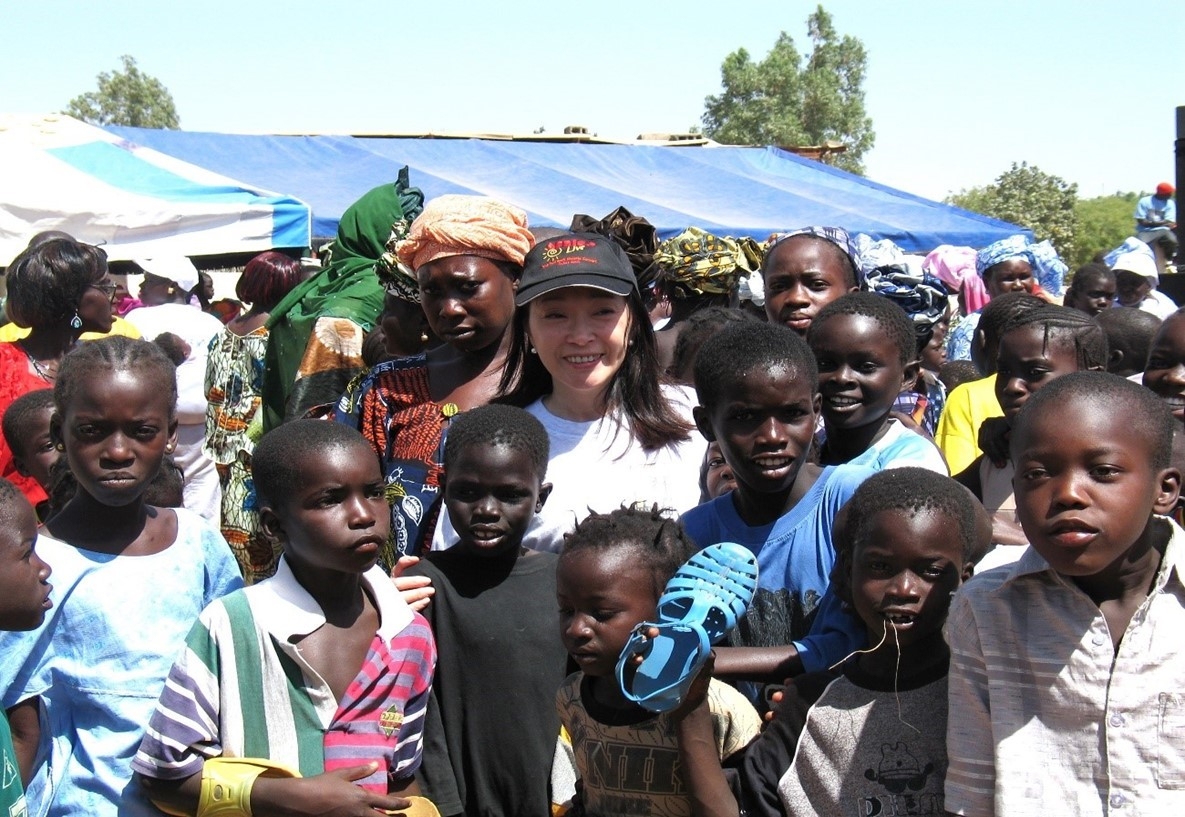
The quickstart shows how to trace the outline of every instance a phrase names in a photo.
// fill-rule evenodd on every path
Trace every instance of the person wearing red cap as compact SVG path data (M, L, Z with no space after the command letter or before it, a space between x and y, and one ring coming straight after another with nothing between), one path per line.
M1134 214L1137 237L1155 249L1160 244L1160 251L1166 261L1171 260L1175 254L1177 246L1177 240L1174 234L1176 227L1176 207L1173 197L1175 190L1172 184L1162 181L1157 187L1154 194L1142 197L1138 202Z

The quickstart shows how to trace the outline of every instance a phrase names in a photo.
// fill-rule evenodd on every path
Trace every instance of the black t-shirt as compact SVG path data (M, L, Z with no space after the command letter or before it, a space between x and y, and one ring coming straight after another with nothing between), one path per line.
M425 751L420 775L421 785L443 814L544 817L550 814L549 780L559 727L554 695L566 676L566 653L559 635L555 574L558 555L538 552L518 559L510 566L501 566L452 550L428 553L409 573L430 576L437 591L424 614L432 625L438 647L438 663L425 731Z

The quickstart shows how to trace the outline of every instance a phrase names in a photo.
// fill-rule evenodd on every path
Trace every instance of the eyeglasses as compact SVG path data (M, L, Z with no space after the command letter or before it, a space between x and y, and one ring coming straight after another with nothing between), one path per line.
M118 285L111 281L102 281L90 284L90 286L103 292L106 296L110 303L114 304L117 291L118 291Z

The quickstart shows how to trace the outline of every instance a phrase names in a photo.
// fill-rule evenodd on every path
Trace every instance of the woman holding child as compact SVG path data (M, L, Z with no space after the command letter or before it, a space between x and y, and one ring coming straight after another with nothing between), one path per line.
M622 250L610 240L593 234L564 234L544 241L528 254L516 297L515 331L501 380L502 400L525 408L542 422L549 434L551 450L546 479L555 486L541 513L535 516L523 544L534 549L558 551L564 535L592 510L608 512L633 501L681 511L697 505L699 492L697 479L705 442L691 436L691 391L661 382L653 331L629 261Z
M488 403L498 390L499 380L510 345L516 292L524 258L535 242L521 210L485 197L446 195L432 200L412 224L406 238L395 246L399 261L414 272L424 313L432 330L444 343L424 353L379 364L341 399L335 419L359 429L382 458L392 512L392 529L397 553L386 556L415 555L435 528L443 470L443 441L451 418L462 411Z

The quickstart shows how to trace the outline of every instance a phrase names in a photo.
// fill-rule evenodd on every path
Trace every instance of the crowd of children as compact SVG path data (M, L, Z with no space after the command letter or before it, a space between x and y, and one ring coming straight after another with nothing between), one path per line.
M2 414L12 473L40 487L33 496L0 479L0 803L14 817L358 815L620 815L1169 814L1185 805L1185 581L1185 532L1177 524L1185 444L1185 309L1160 320L1116 301L1116 266L1082 267L1059 305L1062 266L1050 248L1017 236L962 259L979 268L980 287L950 285L956 248L940 248L924 261L834 227L801 228L757 244L691 231L661 244L637 219L578 220L594 232L530 235L520 210L454 196L391 231L385 282L447 345L374 371L414 371L431 432L415 497L399 464L395 407L373 374L350 385L335 418L289 419L250 439L239 480L261 553L282 554L265 570L246 570L213 520L187 509L185 463L178 467L178 369L163 343L114 336L80 342ZM733 542L759 567L751 603L705 662L672 667L686 694L662 712L634 702L620 671L663 610L663 590L696 552ZM970 381L944 363L943 339L956 293L975 305L957 333L976 374ZM660 340L647 308L680 301ZM480 333L481 365L457 356Z

